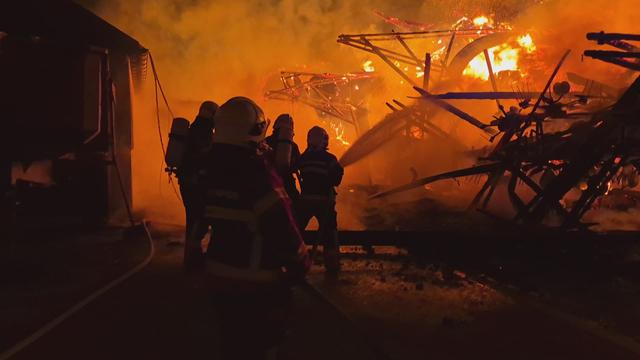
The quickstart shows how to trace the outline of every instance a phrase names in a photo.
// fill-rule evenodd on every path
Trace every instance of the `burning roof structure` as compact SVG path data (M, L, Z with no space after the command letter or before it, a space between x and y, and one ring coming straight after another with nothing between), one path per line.
M507 82L511 84L515 78L519 79L522 75L518 66L518 54L522 51L529 54L536 50L531 34L514 32L508 24L495 23L485 15L471 19L463 16L446 30L429 30L367 34L339 35L338 42L375 55L380 59L402 78L401 83L436 92L455 89L463 78L478 79L485 81L491 80L494 94L485 94L490 98L501 97L516 98L518 94L496 94L499 84ZM378 123L370 132L360 137L341 159L344 165L353 164L377 149L391 138L387 134L396 134L400 129L412 126L418 118L419 128L432 136L456 144L455 149L465 149L454 136L437 124L439 107L427 111L420 102L406 106L402 104L403 111L395 114ZM475 126L481 127L489 135L493 135L494 131L457 109L453 110L449 106L449 111L454 111L463 119ZM459 95L455 93L438 94L435 98L454 98ZM430 49L422 56L416 48L425 48ZM373 61L369 60L362 66L371 68ZM386 103L393 111L398 110L390 103ZM397 19L390 23L397 25Z
M503 76L512 72L519 76L516 57L521 48L529 52L536 49L530 34L516 35L508 24L494 23L493 19L483 16L472 18L462 17L445 30L434 30L435 25L406 21L387 16L380 12L373 12L385 21L402 30L383 33L340 35L337 42L374 55L380 59L402 79L401 83L433 90L454 88L454 84L462 77L477 78L487 81L489 77L486 62L482 56L486 55L496 74ZM388 101L387 106L395 113L371 129L367 121L361 120L358 114L366 112L366 108L359 99L370 90L362 85L362 80L375 78L376 70L372 60L366 60L363 64L364 72L341 74L294 72L282 72L280 78L283 87L265 92L266 99L301 102L317 110L321 118L327 115L354 126L359 140L347 150L342 159L343 164L348 165L355 163L400 133L415 138L433 137L453 145L456 150L462 150L466 147L433 119L438 114L432 113L429 120L421 103L406 105L400 100ZM424 54L416 49L432 49ZM483 61L478 65L478 59Z

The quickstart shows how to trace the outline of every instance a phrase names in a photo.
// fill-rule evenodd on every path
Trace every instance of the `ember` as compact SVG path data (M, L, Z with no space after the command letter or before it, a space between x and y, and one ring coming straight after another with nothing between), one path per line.
M369 60L368 60L363 63L363 70L366 72L374 72L375 70L374 66L373 65L373 61Z
M484 28L482 27L488 26L492 26L492 21L490 21L490 19L485 16L480 16L473 19L473 24L477 27Z

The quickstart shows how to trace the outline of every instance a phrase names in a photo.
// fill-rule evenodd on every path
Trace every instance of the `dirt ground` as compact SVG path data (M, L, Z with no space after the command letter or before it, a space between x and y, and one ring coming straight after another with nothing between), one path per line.
M200 277L185 273L182 268L182 248L172 244L181 238L183 229L164 227L151 227L156 249L152 262L133 277L92 302L47 334L10 359L17 360L43 359L47 358L72 360L155 359L219 359L216 349L219 339L216 315L211 304L215 295L207 287ZM294 305L291 315L289 334L282 345L280 359L285 360L307 359L311 360L334 359L367 360L375 357L355 332L343 323L340 315L329 305L297 288L294 292Z
M343 271L337 281L326 278L321 265L315 265L309 277L310 287L295 288L288 336L281 348L281 359L457 359L480 358L505 359L637 359L639 352L596 331L523 300L522 292L505 281L483 281L477 272L419 258L407 251L394 248L376 248L376 255L370 258L358 247L344 247ZM182 271L182 248L173 244L182 237L182 228L151 227L157 252L151 263L135 276L105 294L14 357L18 359L58 358L63 359L183 359L216 358L217 326L211 303L213 295L205 284ZM123 240L121 229L115 229L108 234L49 234L50 245L40 247L38 255L26 256L33 248L26 247L21 257L28 262L14 262L10 271L22 273L22 280L9 282L11 292L3 292L2 316L12 322L2 322L2 343L5 348L62 311L87 293L138 263L148 250L143 241ZM549 294L550 306L555 312L555 297Z

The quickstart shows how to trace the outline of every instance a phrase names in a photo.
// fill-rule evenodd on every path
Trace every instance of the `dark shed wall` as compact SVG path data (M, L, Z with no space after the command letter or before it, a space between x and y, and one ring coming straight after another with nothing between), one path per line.
M132 204L132 173L131 152L133 148L132 123L132 105L130 59L125 55L119 54L112 54L109 59L113 83L115 90L114 119L115 140L114 145L117 164L122 178L118 179L115 167L111 166L108 173L109 183L109 219L113 221L122 221L126 220L126 207L120 185L121 180L124 187L124 192L130 208Z
M16 108L0 116L5 124L12 122L13 142L8 159L1 159L0 165L6 165L13 161L27 161L43 159L54 160L54 172L59 180L70 178L66 188L74 190L82 205L76 208L91 208L93 217L105 217L116 221L126 219L125 197L131 204L131 155L132 145L131 63L137 66L133 72L137 74L144 68L147 51L135 40L89 11L69 0L11 0L0 3L0 31L12 39L19 39L36 44L46 44L48 51L79 55L54 57L61 61L55 63L50 56L32 56L36 66L49 68L39 72L39 77L28 83L37 85L30 88L17 76L14 85L5 87L10 92L13 87L23 92L6 97L18 100L12 105L3 108ZM110 108L109 102L94 95L96 89L103 89L105 94L110 93L98 84L93 86L84 79L96 72L88 71L83 59L86 54L93 53L96 49L106 49L110 75L115 89L113 113L113 133L103 125L108 121L106 108ZM102 113L103 131L87 144L82 143L98 128L92 127L91 113ZM111 144L114 150L121 177L119 180L111 159ZM75 160L57 158L66 153L76 153ZM10 73L17 68L6 62L3 72ZM78 196L92 191L96 197ZM106 78L100 78L104 85L108 83ZM37 98L43 106L37 109ZM22 53L18 57L31 58ZM84 184L81 189L74 184ZM3 174L8 167L2 166ZM49 85L38 86L38 82Z

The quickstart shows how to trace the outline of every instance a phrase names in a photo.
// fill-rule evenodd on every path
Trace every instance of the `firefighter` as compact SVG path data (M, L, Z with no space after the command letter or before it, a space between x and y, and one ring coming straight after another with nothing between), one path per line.
M300 153L298 145L293 141L294 133L294 127L293 118L288 114L281 114L275 121L272 134L265 139L265 141L273 151L274 163L280 175L283 180L285 189L289 197L295 205L299 197L299 193L296 186L293 167L300 157Z
M307 137L308 148L301 155L296 167L300 173L301 197L296 210L299 228L304 230L311 218L315 216L319 224L320 239L324 249L323 251L325 266L328 274L337 274L340 268L339 257L339 247L337 235L337 214L335 208L336 193L335 189L341 182L344 172L336 157L328 151L328 134L323 128L315 126L309 130Z
M204 214L197 226L212 226L211 239L207 250L206 273L212 277L211 282L214 289L214 303L219 317L222 355L223 359L264 359L276 349L284 334L286 317L291 303L291 285L303 278L310 265L304 243L296 225L291 209L291 204L280 178L266 153L262 152L260 145L263 141L267 126L262 110L250 99L236 96L223 104L215 115L216 130L203 179L206 185Z
M201 229L199 233L192 236L191 232L194 231L194 220L201 216L204 204L202 197L202 185L200 179L207 155L212 145L212 138L214 126L214 116L218 108L217 103L210 101L204 101L201 105L197 116L189 128L186 141L186 147L181 164L177 172L181 196L185 209L186 220L184 265L189 269L203 265L204 257L199 240L195 240L190 243L189 239L202 239L207 229Z

